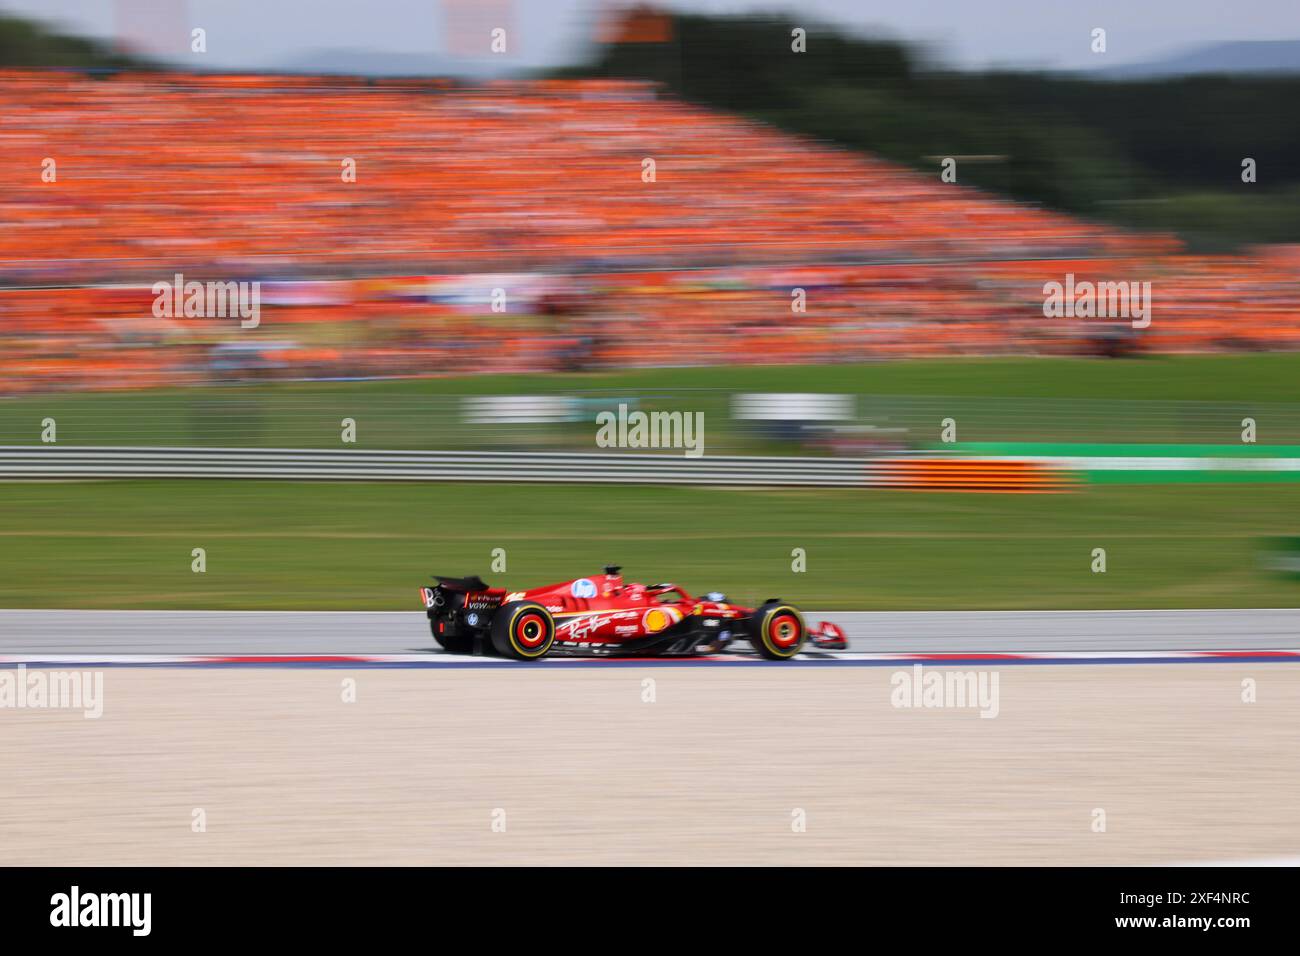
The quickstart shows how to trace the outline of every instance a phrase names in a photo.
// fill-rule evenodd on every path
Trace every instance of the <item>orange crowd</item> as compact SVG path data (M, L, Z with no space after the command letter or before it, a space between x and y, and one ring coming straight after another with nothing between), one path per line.
M692 363L849 361L906 355L1079 351L1123 326L1045 317L1043 285L1069 272L1082 280L1151 282L1152 319L1132 347L1166 351L1300 346L1300 285L1295 250L1273 249L1235 257L1186 257L1171 239L1131 233L998 198L890 163L784 134L754 122L662 99L641 84L585 81L511 82L476 87L312 78L4 73L0 83L0 391L166 385L267 377L393 376ZM152 287L180 272L199 280L260 282L263 313L255 330L228 320L156 315Z
M1167 352L1300 349L1300 255L1278 250L1266 257L1073 260L835 266L768 266L610 273L419 276L263 283L259 325L244 330L238 318L155 318L153 291L142 285L0 290L0 379L6 391L131 388L257 380L392 377L685 365L860 362L886 358L978 354L1088 354L1104 348ZM1045 316L1044 284L1061 281L1068 272L1080 282L1150 281L1149 324L1139 332L1130 321ZM500 311L494 311L493 292L504 292Z

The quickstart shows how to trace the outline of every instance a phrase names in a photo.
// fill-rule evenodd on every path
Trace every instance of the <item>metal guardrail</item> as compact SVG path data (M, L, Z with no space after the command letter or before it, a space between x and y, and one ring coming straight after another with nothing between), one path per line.
M664 454L576 454L554 453L380 451L350 450L88 446L0 446L0 479L169 478L173 477L341 480L456 481L679 484L708 485L867 486L869 482L871 460L788 457L705 456L696 458Z

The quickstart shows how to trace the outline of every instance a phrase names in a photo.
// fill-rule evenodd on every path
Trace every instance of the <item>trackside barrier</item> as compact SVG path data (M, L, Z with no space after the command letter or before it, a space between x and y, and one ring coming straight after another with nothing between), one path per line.
M1065 481L1062 472L1049 466L969 460L711 456L696 458L663 454L608 454L390 451L243 448L239 449L52 445L48 446L0 446L0 478L29 480L187 477L334 480L465 481L668 484L756 486L909 487L935 489L1011 491L1060 490Z
M948 490L1035 493L1067 491L1076 486L1078 480L1072 473L1058 467L1038 462L1026 461L932 458L898 458L873 460L873 486L930 490Z
M734 485L801 485L866 486L869 462L859 459L709 456L697 458L663 454L591 454L488 452L440 452L238 448L234 449L98 446L62 447L52 446L0 446L0 477L13 479L178 477L444 481L470 481Z
M732 403L733 417L742 421L796 421L801 422L850 420L854 415L855 396L851 395L823 393L741 393L733 396Z
M465 399L463 405L463 417L466 422L475 425L519 424L551 424L581 420L581 406L578 398L567 396L472 396Z

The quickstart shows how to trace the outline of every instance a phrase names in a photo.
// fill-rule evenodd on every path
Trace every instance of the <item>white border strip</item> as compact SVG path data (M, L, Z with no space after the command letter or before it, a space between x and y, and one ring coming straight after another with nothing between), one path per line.
M460 655L437 652L418 654L262 654L197 655L98 654L89 652L70 654L38 654L0 655L0 665L60 666L69 665L163 666L170 665L239 665L288 666L394 664L400 665L485 664L510 664L514 662L499 657ZM1239 658L1274 659L1280 662L1300 660L1300 649L1245 649L1241 650L1151 651L943 652L917 653L805 652L800 658L807 661L866 662L890 662L944 666L951 663L1009 663L1043 661L1135 660L1147 662L1230 661ZM607 661L688 661L689 657L555 657L553 661L601 663ZM700 657L707 662L758 661L754 655L731 654Z

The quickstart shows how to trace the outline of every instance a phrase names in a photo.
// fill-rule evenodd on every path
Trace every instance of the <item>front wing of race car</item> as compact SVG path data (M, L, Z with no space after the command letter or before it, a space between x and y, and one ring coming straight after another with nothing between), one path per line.
M810 631L808 637L809 643L814 647L821 650L847 650L848 646L847 638L843 630L835 624L823 621L818 625L817 629Z

